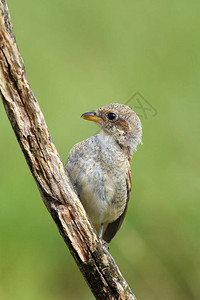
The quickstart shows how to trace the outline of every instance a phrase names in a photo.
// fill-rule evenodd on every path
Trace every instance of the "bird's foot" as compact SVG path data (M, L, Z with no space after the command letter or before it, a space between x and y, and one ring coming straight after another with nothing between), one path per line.
M110 247L108 246L106 241L102 240L102 243L105 248L109 251L110 251Z

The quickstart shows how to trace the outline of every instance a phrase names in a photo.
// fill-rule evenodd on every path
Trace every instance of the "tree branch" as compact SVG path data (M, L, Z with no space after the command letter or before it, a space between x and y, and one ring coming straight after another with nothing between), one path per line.
M136 299L119 270L112 257L102 243L97 237L81 203L76 194L67 175L65 174L63 164L53 143L38 103L30 87L26 76L23 62L17 47L13 32L7 5L5 0L0 0L0 90L1 96L6 112L21 148L46 206L57 226L59 231L92 291L96 299Z

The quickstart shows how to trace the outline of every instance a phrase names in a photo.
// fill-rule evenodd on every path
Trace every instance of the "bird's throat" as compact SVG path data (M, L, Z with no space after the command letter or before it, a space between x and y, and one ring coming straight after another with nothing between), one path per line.
M114 149L121 149L126 155L129 161L131 161L133 152L133 147L122 144L112 136L106 133L102 130L101 130L99 135L100 141L101 139L101 144L105 146L106 147L112 147L114 151Z

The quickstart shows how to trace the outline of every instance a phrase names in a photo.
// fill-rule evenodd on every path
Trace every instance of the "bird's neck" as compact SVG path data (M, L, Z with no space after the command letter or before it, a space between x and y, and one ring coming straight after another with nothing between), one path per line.
M126 139L119 138L119 139L114 138L112 135L105 133L102 129L100 132L100 138L102 143L108 146L118 147L122 148L121 149L126 155L129 161L133 160L132 159L133 152L137 150L137 144L140 143L141 143L141 139L137 137L133 137Z
M133 152L136 151L137 151L137 145L140 143L142 143L140 138L138 137L133 137L125 139L123 143L119 145L121 146L121 147L124 151L128 157L129 162L130 161L132 160Z

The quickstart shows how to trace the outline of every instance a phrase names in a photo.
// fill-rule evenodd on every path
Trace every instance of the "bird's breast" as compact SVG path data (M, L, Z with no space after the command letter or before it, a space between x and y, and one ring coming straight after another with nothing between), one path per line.
M116 172L108 172L99 164L95 164L92 168L88 167L84 175L80 177L77 183L80 197L82 203L92 222L96 224L99 224L107 222L112 222L118 218L122 213L125 207L127 194L126 191L126 186L125 179L122 172L118 172L118 174L113 174Z
M127 197L126 175L128 167L128 161L121 149L112 138L105 138L100 135L96 135L86 140L75 146L71 153L66 166L66 170L67 170L83 205L92 222L96 224L106 223L106 222L110 223L116 220L123 212L126 205Z

